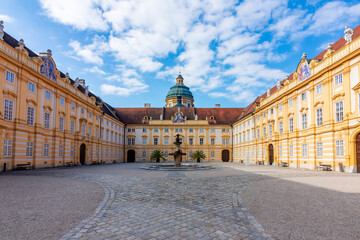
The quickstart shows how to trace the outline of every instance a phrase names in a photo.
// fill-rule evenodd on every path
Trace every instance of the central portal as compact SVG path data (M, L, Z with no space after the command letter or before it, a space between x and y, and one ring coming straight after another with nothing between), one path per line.
M271 166L274 162L274 148L272 144L270 144L269 147L269 163Z
M84 143L80 145L80 164L83 165L85 164L85 158L86 150L86 146Z

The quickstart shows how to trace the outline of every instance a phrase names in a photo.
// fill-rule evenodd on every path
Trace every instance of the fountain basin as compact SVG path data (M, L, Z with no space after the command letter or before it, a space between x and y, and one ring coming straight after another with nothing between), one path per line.
M154 164L144 165L139 168L146 170L161 171L189 171L202 170L206 170L215 169L215 167L208 165L200 164L196 164L182 163L180 167L175 167L175 165L171 163L167 163L163 164Z

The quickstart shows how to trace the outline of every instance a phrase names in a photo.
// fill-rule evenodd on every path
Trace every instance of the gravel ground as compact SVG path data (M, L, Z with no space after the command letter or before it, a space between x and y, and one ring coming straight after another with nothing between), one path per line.
M82 220L92 214L102 199L104 194L103 188L94 183L87 182L80 180L75 180L67 178L62 178L43 176L23 176L17 175L0 175L0 187L1 191L0 198L0 239L12 240L13 239L25 239L29 240L34 239L58 239L75 226ZM29 173L33 171L26 171Z
M336 174L333 176L310 176L279 179L271 179L255 182L248 185L243 191L241 196L244 203L248 210L263 227L267 233L276 239L343 239L360 239L360 177L356 175L349 176L344 174L339 176ZM317 174L315 171L312 175Z

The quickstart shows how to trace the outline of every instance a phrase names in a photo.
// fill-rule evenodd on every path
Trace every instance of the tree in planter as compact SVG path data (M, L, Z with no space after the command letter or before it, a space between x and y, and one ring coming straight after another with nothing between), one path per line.
M156 160L156 162L159 163L160 161L160 159L165 160L164 153L163 151L159 150L155 150L151 155L151 160L157 159Z
M192 156L192 159L197 160L197 161L199 164L201 159L206 159L206 157L204 153L202 152L204 151L200 151L198 150L194 152Z

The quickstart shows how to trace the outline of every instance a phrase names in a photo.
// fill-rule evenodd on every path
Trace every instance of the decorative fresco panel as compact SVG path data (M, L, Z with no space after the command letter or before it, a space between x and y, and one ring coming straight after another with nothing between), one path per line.
M55 69L53 63L50 59L46 58L45 57L44 62L41 66L40 70L41 74L42 74L52 80L56 82L56 78Z
M304 61L301 65L299 70L298 79L300 81L302 81L306 79L311 76L311 69L308 64L307 61Z
M175 116L173 120L173 123L185 123L185 119L182 112L179 112L175 113Z

